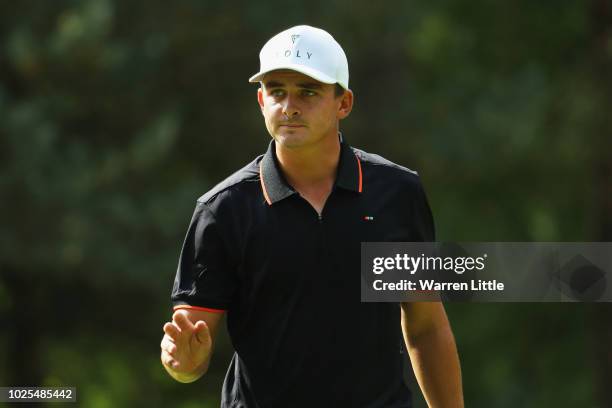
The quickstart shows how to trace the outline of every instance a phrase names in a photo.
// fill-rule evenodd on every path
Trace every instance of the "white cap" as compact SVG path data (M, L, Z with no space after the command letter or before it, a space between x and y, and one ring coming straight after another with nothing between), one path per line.
M249 82L260 82L265 74L275 70L286 69L297 71L324 83L332 84L337 83L348 90L349 75L347 58L342 48L330 34L321 29L305 25L300 25L288 29L272 37L263 47L260 52L260 71L249 79Z

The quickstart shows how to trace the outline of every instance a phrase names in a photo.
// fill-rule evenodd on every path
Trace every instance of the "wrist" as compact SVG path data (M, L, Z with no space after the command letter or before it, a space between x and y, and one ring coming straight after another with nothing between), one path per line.
M183 383L190 383L195 381L202 377L208 370L209 365L207 361L190 372L180 372L176 371L171 367L164 364L164 368L165 368L169 375L177 381Z

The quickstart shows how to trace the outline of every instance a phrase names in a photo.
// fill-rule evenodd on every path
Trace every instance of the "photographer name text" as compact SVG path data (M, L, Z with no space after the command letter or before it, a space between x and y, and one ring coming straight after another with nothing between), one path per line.
M438 282L434 280L423 279L416 282L408 280L402 280L395 282L387 282L379 279L373 281L373 289L377 291L504 291L504 283L496 280L490 280L472 279L468 282Z

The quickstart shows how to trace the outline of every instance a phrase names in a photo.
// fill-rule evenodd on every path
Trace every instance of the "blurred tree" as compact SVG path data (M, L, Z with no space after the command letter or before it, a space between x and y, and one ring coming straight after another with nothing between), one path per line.
M611 10L608 0L516 2L441 0L418 2L355 3L347 0L296 2L220 2L184 0L175 3L101 0L0 1L0 313L10 329L0 333L0 383L75 385L86 406L173 406L216 405L230 345L225 337L208 379L189 385L177 385L164 374L157 357L162 324L171 312L168 297L179 248L197 196L265 149L268 138L255 101L255 87L245 82L257 69L259 48L273 34L292 25L306 23L326 28L344 45L351 67L351 87L356 91L355 111L342 127L349 142L418 170L424 178L441 240L612 241L611 79ZM459 305L447 305L463 358L467 406L612 406L608 382L612 375L610 308L603 305Z
M600 107L594 115L589 129L596 138L596 143L592 144L593 154L592 168L594 183L596 187L596 201L598 205L595 215L598 219L599 230L595 239L606 242L612 242L612 118L609 113L612 106L612 4L605 0L593 0L590 13L592 22L590 36L590 45L587 50L588 72L593 82L594 94L594 102ZM612 391L609 386L609 381L612 376L612 305L606 304L594 309L592 331L594 338L594 352L598 368L598 380L600 399L603 406L612 406Z

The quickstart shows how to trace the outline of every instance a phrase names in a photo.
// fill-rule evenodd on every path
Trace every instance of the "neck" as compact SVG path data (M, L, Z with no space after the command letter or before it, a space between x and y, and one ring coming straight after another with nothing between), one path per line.
M327 137L312 146L306 146L298 148L288 148L276 143L276 155L282 170L287 180L294 188L298 189L304 186L309 186L325 184L331 186L335 180L340 154L340 143L336 133L333 137Z

